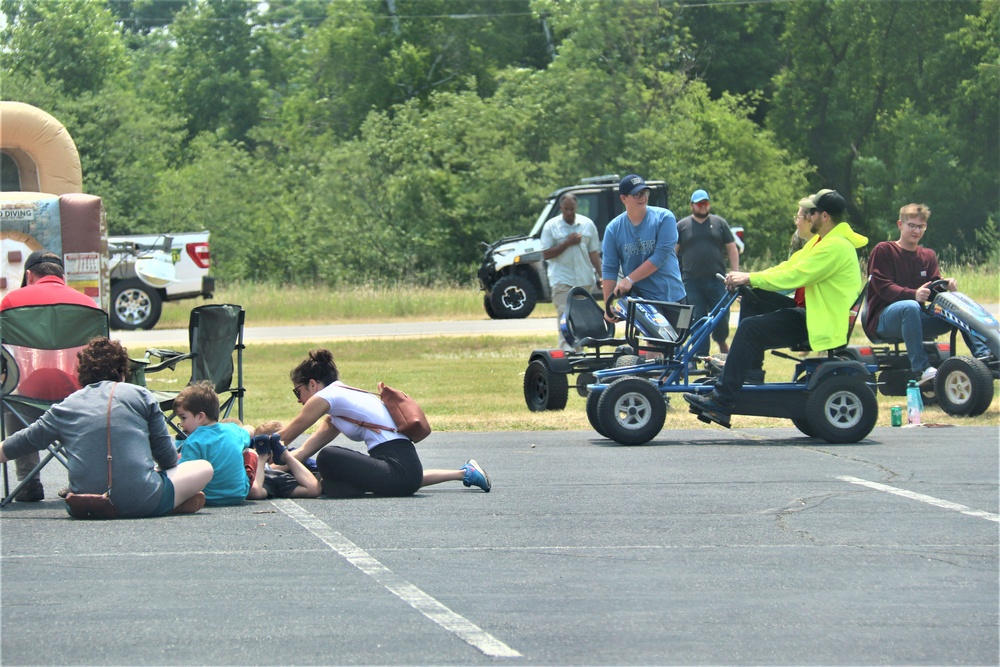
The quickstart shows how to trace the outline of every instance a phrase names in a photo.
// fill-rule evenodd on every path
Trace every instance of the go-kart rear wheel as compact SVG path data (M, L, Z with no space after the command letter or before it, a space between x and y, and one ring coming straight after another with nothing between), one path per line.
M987 410L992 402L994 393L992 375L988 367L980 360L967 356L947 358L940 366L934 382L936 397L939 404L946 413L953 416L978 416Z
M523 384L524 397L528 408L533 411L540 412L547 410L561 410L565 408L568 398L568 381L565 374L552 372L544 360L537 359L530 362L525 374Z
M576 385L577 394L585 399L588 395L587 385L595 383L596 379L595 375L590 372L583 372L578 375Z
M875 394L862 376L836 374L821 380L817 386L810 391L806 402L805 419L814 436L832 443L849 443L858 442L869 434L874 427L878 416L878 404Z
M802 433L807 436L813 438L817 437L815 432L812 428L807 420L798 418L792 418L793 425Z
M664 396L654 384L645 379L633 377L624 377L612 383L602 392L597 409L598 419L608 437L623 445L639 445L652 440L663 428L667 411Z
M635 366L642 364L641 358L637 355L629 354L624 354L615 359L613 366L617 368Z
M596 432L605 438L609 437L601 425L598 414L598 406L601 393L593 392L589 392L587 396L586 405L586 413L589 422Z

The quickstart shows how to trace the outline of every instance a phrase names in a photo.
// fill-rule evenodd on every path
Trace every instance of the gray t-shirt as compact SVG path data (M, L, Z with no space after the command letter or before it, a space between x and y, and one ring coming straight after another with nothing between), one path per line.
M104 493L107 489L108 476L107 457L107 431L108 405L112 386L116 384L111 415L112 484L111 498L121 517L146 517L158 507L163 489L163 481L155 467L165 470L177 466L177 453L167 429L165 418L154 397L146 388L130 384L105 381L83 387L52 407L31 425L7 438L3 444L3 452L10 459L44 449L55 440L62 442L68 462L69 489L74 493Z

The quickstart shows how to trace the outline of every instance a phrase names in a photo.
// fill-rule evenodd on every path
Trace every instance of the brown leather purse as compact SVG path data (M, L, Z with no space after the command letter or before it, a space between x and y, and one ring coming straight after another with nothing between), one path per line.
M378 432L384 430L394 431L405 436L415 443L419 442L427 437L431 432L431 428L424 412L413 398L402 391L389 387L380 381L379 386L379 394L344 385L344 387L350 389L379 396L393 420L394 427L385 426L344 417L341 418Z
M107 420L107 454L108 476L108 490L103 494L79 494L68 492L65 499L70 515L78 519L114 519L118 517L118 512L110 498L110 494L112 483L112 459L110 430L111 426L111 412L113 395L118 383L114 383L109 397Z

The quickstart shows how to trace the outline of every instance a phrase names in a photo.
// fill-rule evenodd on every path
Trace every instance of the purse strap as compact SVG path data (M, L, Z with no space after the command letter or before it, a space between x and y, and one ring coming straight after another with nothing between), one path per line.
M112 401L115 389L118 383L116 381L112 386L109 398L107 416L107 454L108 476L108 494L110 494L112 485L112 461L111 438L111 419Z
M339 418L350 422L379 433L383 430L392 431L397 433L399 432L397 428L385 426L359 420L344 416L338 416ZM342 383L342 387L345 388L356 391L369 394L377 397L382 401L380 394L353 387Z

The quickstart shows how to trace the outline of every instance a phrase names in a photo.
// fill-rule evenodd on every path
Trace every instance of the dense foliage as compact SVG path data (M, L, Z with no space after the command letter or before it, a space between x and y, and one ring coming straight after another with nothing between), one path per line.
M1000 139L998 133L1000 0L796 0L767 3L675 3L652 0L291 0L0 0L6 21L0 41L0 97L34 104L62 120L80 147L86 190L103 197L113 233L212 230L215 273L219 278L335 284L469 281L479 260L479 243L527 230L549 191L591 175L635 172L670 183L672 208L682 216L693 188L709 189L716 212L747 229L751 259L783 258L798 198L822 187L836 187L849 198L851 222L875 241L891 238L899 206L921 200L934 210L926 244L968 262L1000 262Z

